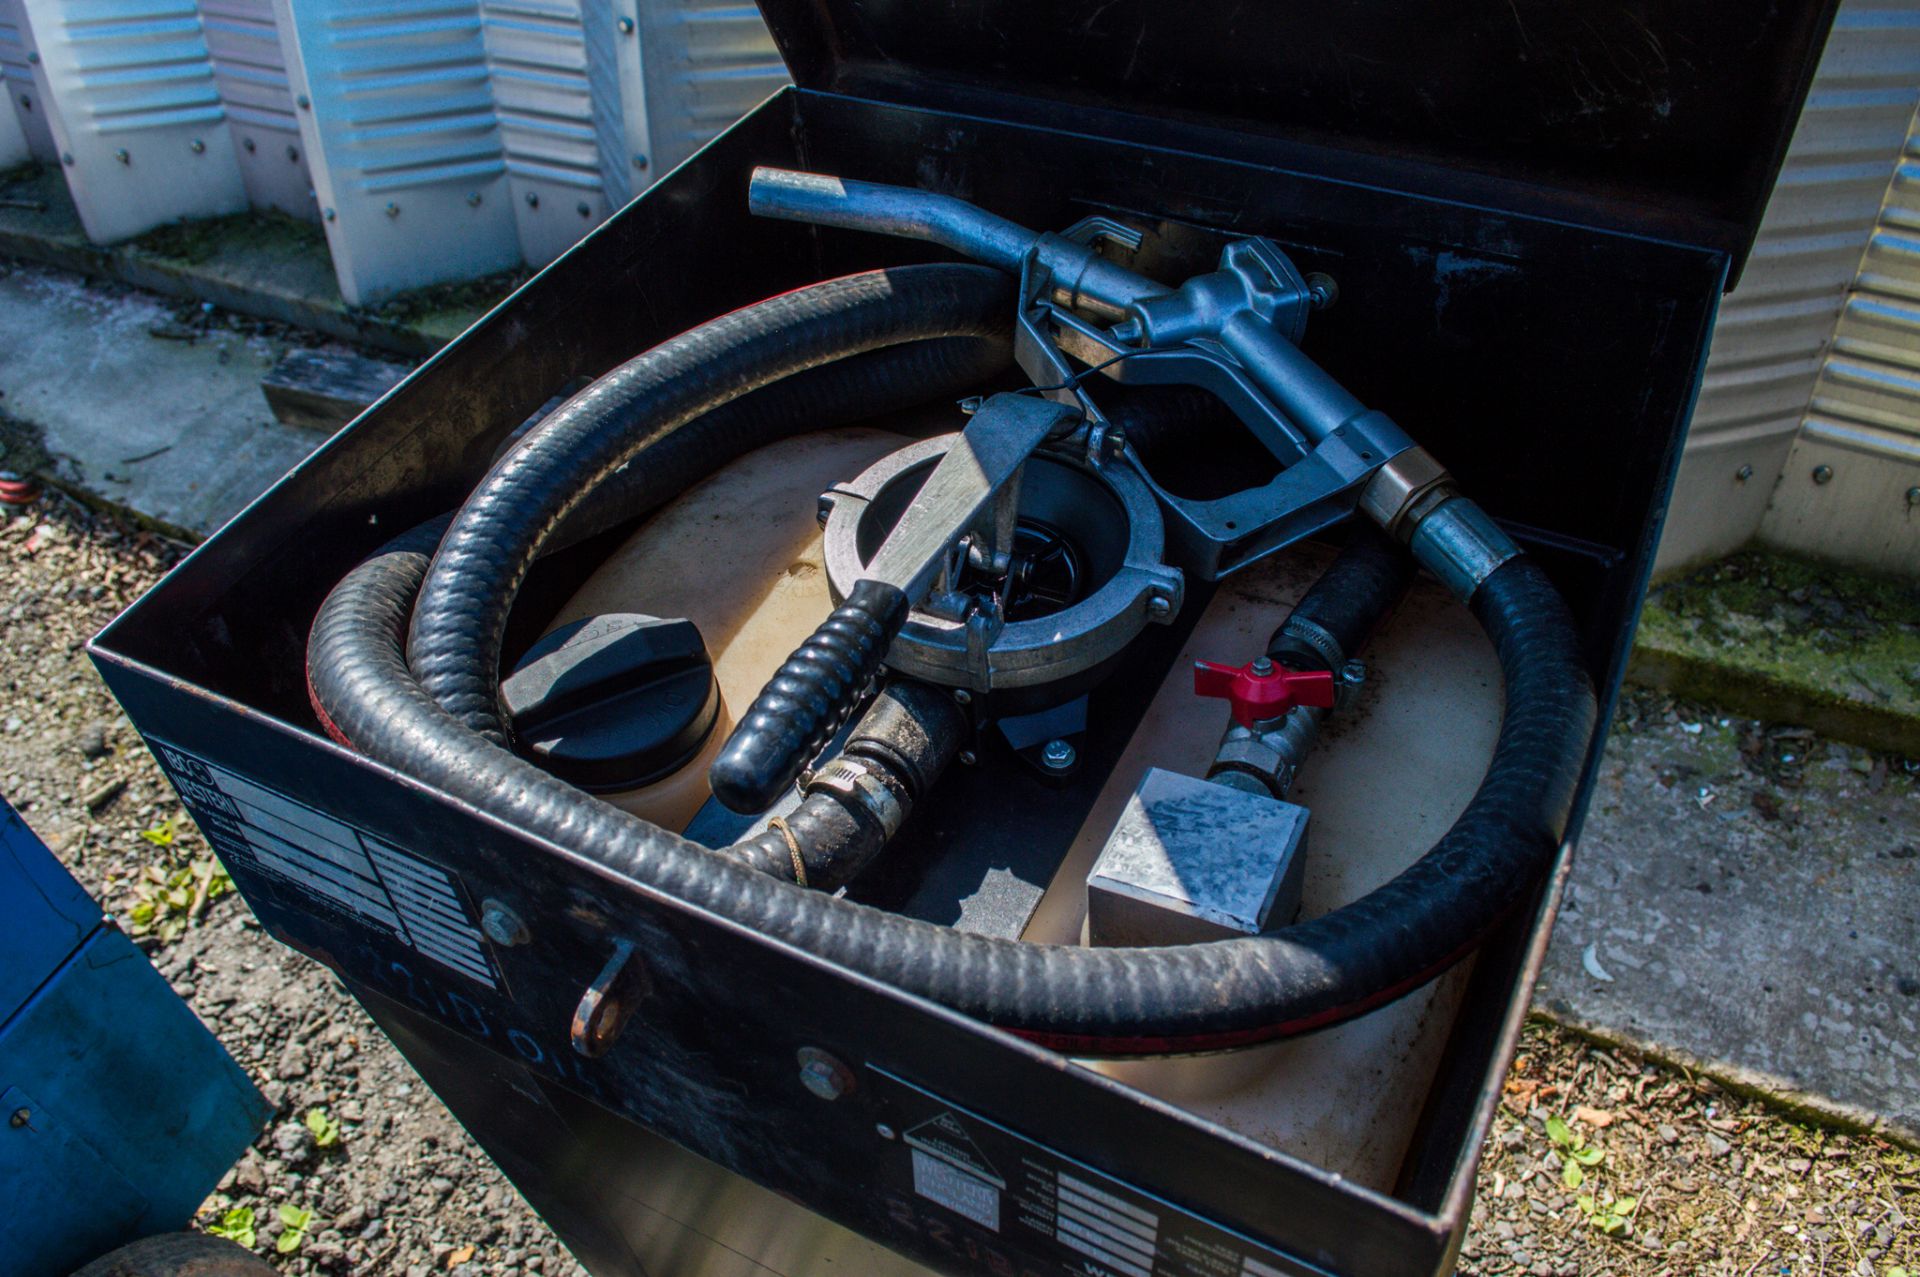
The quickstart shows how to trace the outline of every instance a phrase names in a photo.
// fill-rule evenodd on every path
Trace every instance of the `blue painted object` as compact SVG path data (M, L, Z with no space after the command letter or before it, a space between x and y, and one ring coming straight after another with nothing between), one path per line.
M224 1172L261 1131L272 1110L233 1060L130 940L112 924L11 808L0 801L0 1272L10 1277L63 1277L92 1259L137 1238L183 1227Z

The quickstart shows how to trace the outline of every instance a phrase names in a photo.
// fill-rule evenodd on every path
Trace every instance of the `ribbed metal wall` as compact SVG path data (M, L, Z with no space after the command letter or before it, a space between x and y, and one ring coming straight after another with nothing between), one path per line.
M4 85L9 105L32 158L51 164L57 162L57 151L28 58L25 14L22 0L0 0L0 84Z
M34 157L62 167L90 238L111 243L175 219L264 207L322 220L344 298L361 305L407 289L480 276L520 264L543 265L786 81L785 70L755 6L700 0L0 0L0 167Z
M1920 140L1910 129L1904 151L1843 310L1804 421L1760 529L1761 541L1785 548L1889 572L1920 574Z
M318 210L271 0L198 0L218 93L227 113L248 198L256 208L273 208L305 220L318 220Z
M1808 412L1838 322L1907 138L1920 92L1920 4L1910 0L1847 0L1839 14L1741 284L1724 302L1659 557L1663 572L1722 555L1751 540L1759 531Z
M192 0L24 0L24 38L33 75L74 201L89 237L105 243L124 238L175 218L215 216L246 209L247 200L198 12Z

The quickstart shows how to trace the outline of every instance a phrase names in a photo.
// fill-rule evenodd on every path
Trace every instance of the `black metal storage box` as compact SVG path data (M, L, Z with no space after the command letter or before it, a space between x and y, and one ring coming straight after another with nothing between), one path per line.
M1171 279L1212 265L1222 232L1265 235L1341 283L1341 303L1313 324L1306 349L1360 396L1396 418L1549 568L1577 614L1604 703L1617 688L1719 297L1749 244L1831 15L1831 6L1578 5L1485 0L1437 8L1388 3L1201 6L999 0L766 0L798 86L777 95L528 284L260 499L98 638L93 656L273 933L333 968L586 1264L600 1274L723 1270L749 1254L779 1272L880 1271L885 1253L792 1208L788 1198L941 1272L1061 1273L1062 1256L918 1207L898 1191L904 1150L875 1130L914 1117L915 1095L944 1096L1025 1157L1123 1184L1187 1230L1186 1272L1446 1272L1466 1226L1473 1176L1567 865L1484 949L1439 1072L1396 1191L1376 1194L1184 1114L1049 1053L634 887L328 742L308 709L302 662L308 628L327 589L390 535L458 503L507 433L563 388L724 310L830 274L928 257L923 246L750 218L744 192L753 164L781 165L952 192L1037 229L1109 212L1153 228L1140 268ZM224 835L216 770L316 838L336 838L384 884L379 900L265 871ZM614 1051L590 1060L568 1048L568 1025L583 992L623 941L648 952L649 1000ZM795 1049L813 1043L854 1064L861 1084L841 1102L822 1105L795 1082ZM497 945L477 925L486 898L512 897L538 925L532 944ZM564 591L583 569L565 554L540 569L522 612Z

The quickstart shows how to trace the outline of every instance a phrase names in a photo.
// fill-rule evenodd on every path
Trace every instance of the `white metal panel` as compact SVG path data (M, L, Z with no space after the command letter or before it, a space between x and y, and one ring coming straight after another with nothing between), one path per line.
M212 216L245 210L246 198L194 0L24 0L28 55L71 191L87 235L97 243L124 239L173 219Z
M482 0L484 32L521 251L529 263L540 266L560 255L609 213L609 200L604 182L580 0Z
M628 161L634 172L633 190L638 191L689 156L790 79L755 5L711 0L610 0L615 22L621 101Z
M218 90L226 109L237 150L236 156L251 203L257 208L273 208L307 220L317 220L318 212L271 0L198 0Z
M365 304L395 292L509 268L522 259L508 197L506 172L477 4L470 0L274 0L298 116L342 293L352 304Z
M9 169L27 162L32 158L32 150L16 109L13 104L11 94L6 94L6 101L0 101L0 170ZM4 76L0 76L0 87L4 87Z
M0 0L0 86L4 87L13 114L24 136L31 157L46 163L57 163L58 153L28 58L25 30L26 22L22 0Z
M1723 305L1659 555L1659 569L1668 571L1734 550L1759 532L1772 493L1806 413L1850 284L1861 261L1920 95L1920 4L1912 0L1846 0L1840 11L1740 284ZM1733 135L1726 145L1745 145L1748 139Z
M1841 316L1803 423L1760 530L1762 539L1780 547L1885 571L1920 574L1920 137L1912 128Z

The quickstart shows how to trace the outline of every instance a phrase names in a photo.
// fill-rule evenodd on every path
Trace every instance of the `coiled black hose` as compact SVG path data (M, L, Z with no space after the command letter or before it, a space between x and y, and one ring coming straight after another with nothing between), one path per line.
M421 684L473 730L494 743L507 742L507 716L499 701L498 668L510 602L551 534L599 483L677 428L752 391L847 357L915 341L1006 333L1012 284L1002 273L980 266L931 265L857 274L788 293L709 321L630 360L579 392L493 466L455 518L434 558L412 622L407 654ZM746 450L746 439L703 430L700 445L728 458ZM481 581L498 594L488 600L469 593Z
M455 522L465 536L458 556L434 558L442 599L434 673L460 718L430 695L410 672L400 638L428 565L418 548L389 548L348 576L320 609L309 644L309 684L328 727L370 754L540 839L572 848L624 876L862 973L1063 1050L1116 1056L1221 1049L1313 1030L1360 1015L1421 985L1474 947L1493 924L1530 894L1564 831L1595 716L1594 701L1566 607L1538 567L1522 557L1507 562L1478 587L1470 607L1495 646L1508 694L1499 739L1488 774L1454 827L1425 856L1390 883L1337 911L1269 936L1154 949L1042 946L968 935L794 887L596 800L527 763L474 729L468 716L493 714L500 626L528 565L581 486L645 445L612 444L576 416L563 446L540 447L547 428L516 451L512 485L487 480ZM590 401L649 438L663 428L608 391ZM828 286L837 305L885 307L869 288L852 297L837 280ZM644 398L655 386L628 378L625 394ZM471 543L483 532L504 542L490 551ZM449 630L470 626L468 642L448 644ZM530 453L553 470L536 474Z

